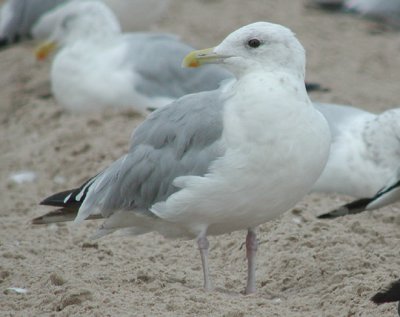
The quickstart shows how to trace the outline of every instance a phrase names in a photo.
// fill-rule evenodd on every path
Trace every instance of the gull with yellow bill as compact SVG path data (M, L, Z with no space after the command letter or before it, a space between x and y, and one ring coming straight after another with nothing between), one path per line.
M183 43L175 36L167 34L139 33L121 33L120 25L112 11L103 3L96 1L69 2L46 16L51 20L53 15L59 20L50 38L36 49L36 59L43 60L58 47L59 49L52 63L50 78L52 93L59 104L65 109L72 112L88 112L106 108L129 109L144 113L149 109L159 108L186 94L215 89L225 79L233 77L229 72L215 65L209 65L199 71L181 68L181 61L193 48Z
M264 22L258 22L243 27L232 33L214 48L192 52L184 59L183 66L194 67L210 64L220 64L234 74L235 79L224 83L219 89L185 96L170 104L153 112L134 132L129 152L78 188L56 194L44 200L42 204L61 208L33 220L35 224L74 220L78 223L86 219L105 218L97 233L97 237L122 229L134 235L155 231L166 237L196 239L201 256L205 290L211 290L213 284L210 277L208 265L209 235L219 235L246 228L246 253L248 264L246 294L256 292L255 263L257 247L256 229L259 225L276 218L293 206L308 192L322 171L328 158L330 143L330 132L326 120L313 106L307 94L304 83L305 69L305 53L302 46L290 30L280 25Z

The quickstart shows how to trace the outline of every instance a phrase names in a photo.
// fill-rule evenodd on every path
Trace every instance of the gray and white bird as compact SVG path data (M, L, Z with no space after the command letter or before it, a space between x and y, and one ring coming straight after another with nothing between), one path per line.
M313 187L312 192L340 193L360 199L319 216L323 218L330 218L359 212L366 209L375 209L400 199L399 179L400 157L400 127L398 123L400 119L400 108L391 109L379 114L372 113L353 107L341 105L314 103L315 107L324 115L329 124L332 136L332 144L328 162L322 174Z
M108 107L116 109L120 108L131 109L147 114L146 109L155 109L161 107L186 94L216 89L223 80L233 79L233 74L216 65L208 65L199 70L181 68L181 61L193 48L179 40L177 36L166 34L140 33L122 33L117 18L109 8L99 1L86 1L74 1L55 9L41 20L44 24L57 22L48 40L38 47L36 55L39 60L46 58L56 47L60 48L52 64L50 77L52 92L57 102L65 109L72 112L84 112L97 111ZM319 87L311 84L308 88L317 89Z
M65 109L72 112L86 112L95 111L109 107L114 108L132 109L147 114L146 109L154 109L163 106L184 95L196 92L216 89L222 80L233 77L229 72L215 65L209 65L198 71L181 68L181 61L193 48L180 41L176 36L165 34L141 33L122 33L119 22L111 10L104 4L98 1L73 1L54 10L45 17L51 20L56 19L58 22L49 39L39 46L36 52L37 59L45 59L51 51L58 47L59 49L52 63L50 76L52 93L58 103Z
M78 188L54 195L44 200L41 204L61 207L59 210L33 220L35 224L76 219L78 223L86 219L97 218L105 219L96 236L101 236L123 228L135 236L154 230L169 238L196 238L200 252L203 268L205 289L212 289L208 266L208 235L218 235L247 228L246 249L248 263L247 294L256 291L255 266L257 243L255 230L257 226L278 217L306 195L322 171L328 158L330 143L330 132L326 120L313 106L304 87L305 65L305 53L302 46L290 30L282 26L265 22L258 22L243 27L232 33L215 48L191 52L184 60L184 65L194 67L209 64L220 64L234 74L236 79L226 83L217 90L188 95L152 113L134 132L129 152Z

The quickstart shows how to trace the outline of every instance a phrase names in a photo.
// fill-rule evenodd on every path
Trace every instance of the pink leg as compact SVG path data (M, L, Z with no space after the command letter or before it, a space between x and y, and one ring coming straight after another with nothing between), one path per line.
M247 284L245 292L247 294L251 294L256 292L256 279L255 275L256 265L256 254L258 247L258 243L257 239L256 234L253 228L249 228L248 231L246 238L246 255L248 262L248 271Z
M208 255L209 243L205 233L202 233L198 236L197 241L198 247L200 251L201 258L203 271L204 281L204 288L207 292L208 291L212 290L212 285L209 274L208 257Z

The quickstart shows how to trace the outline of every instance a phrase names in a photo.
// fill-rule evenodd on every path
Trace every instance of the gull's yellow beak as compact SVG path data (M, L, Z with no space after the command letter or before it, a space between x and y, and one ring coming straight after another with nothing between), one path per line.
M182 67L191 67L193 68L198 67L204 64L209 64L221 62L224 57L224 56L219 55L214 52L214 48L210 48L206 49L193 51L187 55L186 56L183 60L182 65Z
M57 43L54 41L48 41L41 43L35 50L35 55L37 60L42 61L46 59L56 48L57 47Z

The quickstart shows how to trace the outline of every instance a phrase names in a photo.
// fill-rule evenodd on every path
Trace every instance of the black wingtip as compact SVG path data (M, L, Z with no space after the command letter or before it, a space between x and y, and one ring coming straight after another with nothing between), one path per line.
M332 0L330 1L313 1L311 5L314 7L324 9L322 10L331 11L338 11L343 9L343 1L339 0Z
M32 220L32 224L35 225L44 224L47 222L44 222L43 216L35 218Z
M317 216L318 219L332 219L344 216L348 214L348 209L343 206L331 211L327 213L322 214Z
M69 196L77 190L75 189L71 189L73 190L69 190L57 193L50 196L46 198L40 202L40 205L45 205L49 206L62 207L66 206L66 201L65 201L68 197Z
M9 43L8 39L6 38L0 38L0 48L5 48Z
M76 217L78 213L78 209L73 207L67 207L55 210L54 210L42 216L35 218L32 220L32 224L35 225L47 224L64 222L73 221ZM85 220L90 220L101 219L104 217L100 214L89 215Z
M0 37L0 49L2 49L6 48L10 46L14 43L16 43L20 42L21 38L22 37L18 34L17 34L13 36Z
M332 219L344 216L349 215L357 214L362 212L365 211L368 205L373 199L371 198L363 198L349 203L329 212L317 216L317 218L322 219Z
M317 83L310 82L306 82L305 84L307 92L311 92L316 91L326 92L330 91L330 89L323 86Z
M378 305L385 303L395 302L400 301L400 279L394 282L385 289L375 294L371 299L371 301Z
M35 218L32 220L32 224L36 225L43 224L48 224L53 223L70 221L74 219L76 217L77 211L70 208L62 208L60 209L54 210L42 216Z

